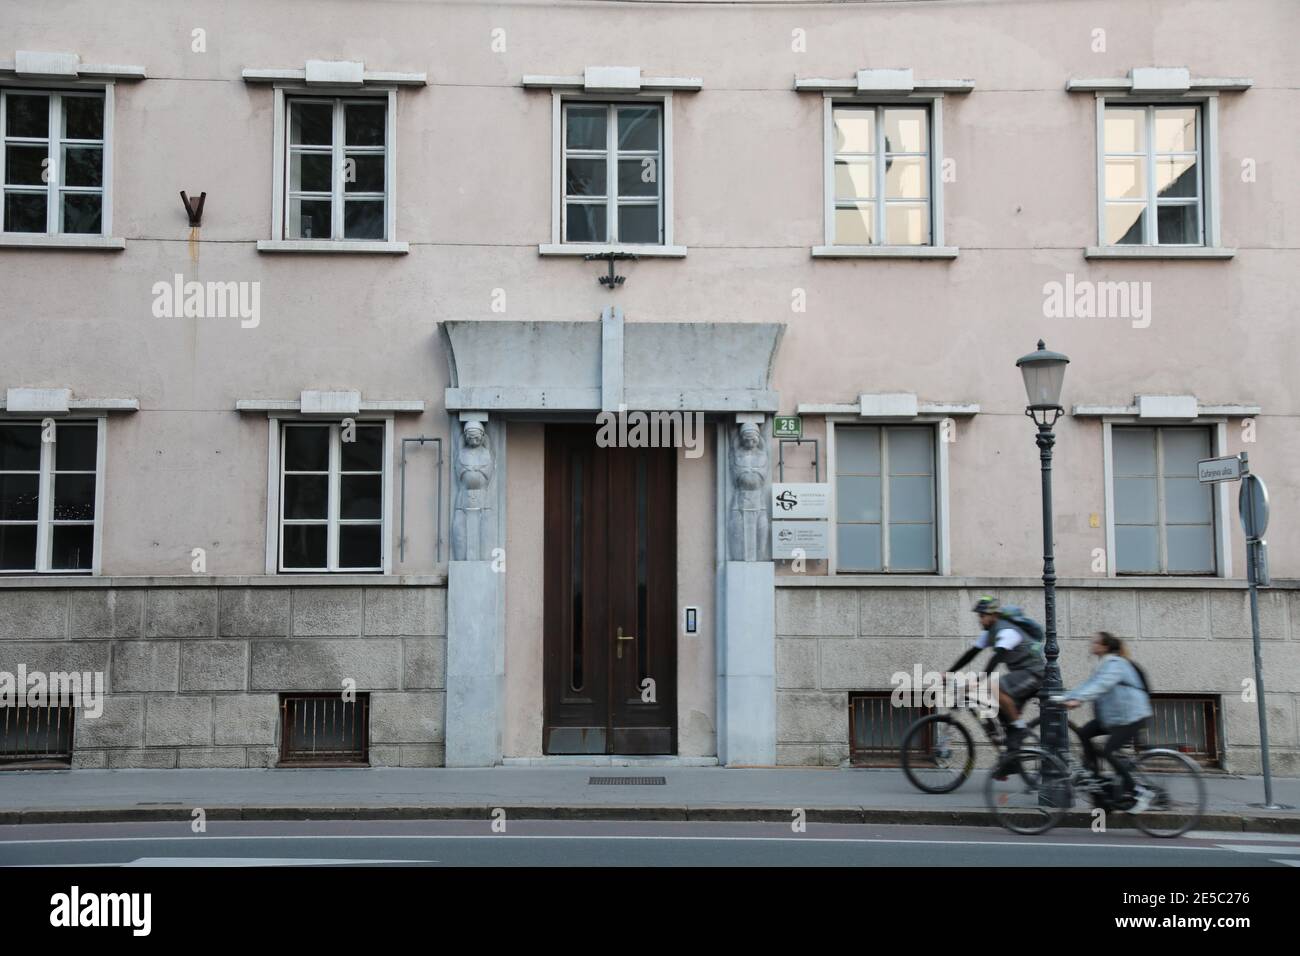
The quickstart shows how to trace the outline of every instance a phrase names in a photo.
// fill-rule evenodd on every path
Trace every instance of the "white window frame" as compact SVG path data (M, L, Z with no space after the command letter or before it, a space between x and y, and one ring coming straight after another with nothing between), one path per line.
M957 257L958 249L945 245L942 171L944 159L943 132L943 93L917 93L896 96L839 94L827 91L823 93L823 194L824 244L813 248L813 257L837 258L858 257L951 259ZM876 162L876 233L882 241L867 246L837 243L835 233L835 159L834 110L838 107L877 108L877 147L885 134L879 123L880 110L891 108L925 108L928 113L928 205L930 220L930 242L925 245L889 245L884 242L883 222L885 199L883 181L884 163Z
M114 84L110 82L88 83L53 82L36 84L0 80L0 116L0 202L4 191L7 132L7 94L32 93L50 95L48 140L49 180L45 185L47 192L47 223L45 232L4 232L3 211L0 207L0 245L23 246L56 246L115 249L125 248L121 239L112 239L113 187L113 118L115 110ZM84 142L102 146L101 187L66 187L62 185L63 172L62 103L63 97L98 96L104 100L102 141L68 141L73 145ZM97 233L62 233L62 209L61 194L65 191L101 194L101 230Z
M394 415L366 415L330 417L295 414L269 415L266 559L267 575L356 574L369 576L392 574ZM330 456L329 500L331 512L328 518L327 558L330 568L315 570L282 570L283 521L281 504L283 499L283 426L294 424L332 425ZM337 432L345 417L349 417L359 425L384 425L381 524L381 568L377 570L340 569L337 565L337 544L339 519L337 515L339 477Z
M1221 247L1220 230L1221 225L1218 148L1218 94L1202 93L1194 95L1117 95L1096 93L1096 163L1097 245L1085 253L1090 257L1157 254L1164 252L1176 257L1180 252L1195 258L1197 252L1226 253ZM1154 110L1161 107L1190 107L1198 109L1197 161L1198 165L1200 242L1179 244L1159 243L1156 218L1159 202L1156 192L1154 154ZM1107 244L1105 166L1107 157L1105 141L1105 114L1108 106L1114 108L1148 108L1146 136L1147 218L1143 244Z
M101 574L107 415L83 416L56 419L0 416L0 425L20 424L33 426L41 430L52 425L55 438L52 442L41 441L41 454L39 467L36 566L32 569L2 571L0 576L37 575L95 576ZM55 461L58 427L69 424L78 425L94 424L96 428L95 511L93 521L93 555L90 569L60 569L51 567L52 530L56 522L53 516ZM69 524L86 524L86 520L82 519Z
M1212 510L1215 570L1210 574L1197 574L1158 572L1126 572L1121 575L1117 566L1114 473L1113 427L1153 427L1158 429L1176 427L1200 427L1209 429L1212 458L1227 455L1227 419L1219 417L1202 417L1186 420L1156 420L1131 417L1106 417L1102 419L1103 437L1103 467L1106 549L1106 577L1128 579L1185 577L1204 578L1227 578L1232 576L1231 525L1228 519L1230 482L1218 482L1212 492ZM1161 554L1164 555L1165 543L1160 541Z
M950 519L949 444L943 437L943 424L949 416L924 415L902 420L888 420L842 415L834 416L828 415L826 421L826 455L829 486L828 575L904 576L911 575L927 577L949 576L951 572L950 541ZM838 466L836 448L836 431L838 426L929 426L933 432L935 460L935 503L936 569L932 571L904 570L860 571L839 569L838 550ZM886 551L882 533L882 557Z
M396 240L396 221L398 204L396 171L397 157L396 119L397 105L397 87L389 86L362 89L309 87L304 84L277 83L274 92L273 138L274 154L271 219L272 238L258 242L257 249L264 252L325 252L404 253L409 252L409 243ZM332 145L337 164L341 166L346 147L341 129L342 103L381 100L386 106L385 145L385 235L383 239L343 239L342 177L339 168L335 169L334 193L339 197L332 204L332 238L297 239L288 237L290 155L288 125L290 100L334 102L336 106L334 134Z
M685 257L687 250L674 244L673 163L673 95L671 91L658 91L652 94L586 94L552 90L552 223L550 243L541 245L538 252L543 255L586 255L619 252L648 257ZM569 105L616 105L638 104L659 106L661 116L660 196L661 242L653 244L609 242L575 243L565 241L565 107ZM607 157L614 157L614 161L607 160L607 205L616 204L616 195L609 191L617 183L617 125L607 125ZM616 236L617 219L607 218L611 236Z

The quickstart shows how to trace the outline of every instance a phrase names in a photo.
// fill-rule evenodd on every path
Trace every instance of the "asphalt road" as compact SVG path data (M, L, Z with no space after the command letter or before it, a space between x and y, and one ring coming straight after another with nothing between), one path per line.
M1155 840L1130 831L1103 833L1060 828L1040 837L1021 837L990 827L959 827L811 824L800 834L784 823L505 821L505 833L492 833L490 821L418 821L210 822L206 833L195 834L185 822L0 826L0 866L329 866L358 865L509 866L1015 866L1300 867L1300 835L1195 832L1175 840Z

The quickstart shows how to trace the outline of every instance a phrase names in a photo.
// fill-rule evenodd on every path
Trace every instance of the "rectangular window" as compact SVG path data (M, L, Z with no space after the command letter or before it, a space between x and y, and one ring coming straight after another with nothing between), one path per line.
M94 568L95 532L99 514L99 423L68 421L44 425L38 421L0 422L0 573L61 573L92 572Z
M663 107L659 104L634 102L606 103L571 102L563 106L563 241L567 243L589 243L662 244L664 240L663 163Z
M385 424L357 423L346 428L338 423L284 423L281 439L280 536L280 570L288 572L378 572L383 570L383 536L385 448Z
M910 706L898 707L892 705L892 691L866 691L849 693L850 741L850 758L852 766L877 766L896 767L900 765L903 742L907 732L916 721L932 712L930 708ZM932 753L934 744L929 730L922 739L920 754L925 755Z
M3 232L15 233L103 235L104 229L105 181L105 96L103 92L44 91L12 89L0 92L0 127L3 131L4 148L0 161L0 179L3 183Z
M1201 109L1195 105L1144 106L1106 104L1104 111L1103 173L1104 189L1103 241L1109 245L1204 245Z
M837 540L837 566L839 570L873 572L887 571L934 572L937 567L936 530L935 429L923 426L844 426L835 428Z
M1119 573L1158 574L1212 574L1216 571L1215 544L1215 520L1211 485L1198 482L1197 461L1213 456L1209 429L1198 427L1114 427L1112 433L1114 516L1116 568Z
M284 227L286 240L386 240L388 211L388 100L383 98L324 98L296 97L287 99L287 128Z
M0 768L16 769L37 766L67 766L71 764L75 707L55 704L44 706L0 706ZM21 688L18 692L24 694L28 688Z
M832 107L833 144L829 174L833 188L833 234L835 245L861 245L915 246L932 244L931 212L930 111L926 106L888 106L836 105Z
M1140 745L1145 748L1169 748L1187 754L1203 765L1213 767L1221 765L1221 727L1219 698L1209 695L1152 694L1151 699L1153 714L1140 736Z

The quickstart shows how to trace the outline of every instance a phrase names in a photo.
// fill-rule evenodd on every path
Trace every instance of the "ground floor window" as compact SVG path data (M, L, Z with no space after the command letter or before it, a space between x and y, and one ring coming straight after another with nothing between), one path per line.
M353 693L351 701L341 694L314 693L298 694L281 694L280 708L281 728L280 763L324 765L368 763L370 697L368 693Z
M927 425L887 426L851 426L835 428L837 568L841 571L891 571L932 572L937 569L935 428Z
M101 426L98 421L57 421L49 420L0 421L0 573L58 573L93 572L95 565L95 540L100 511Z
M1156 427L1114 426L1112 436L1115 511L1114 518L1116 566L1119 573L1160 574L1212 574L1216 571L1214 509L1211 485L1198 482L1197 460L1211 458L1213 445L1208 427Z

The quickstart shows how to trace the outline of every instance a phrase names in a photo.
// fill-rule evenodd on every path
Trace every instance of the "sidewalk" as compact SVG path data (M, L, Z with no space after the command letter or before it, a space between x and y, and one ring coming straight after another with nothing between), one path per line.
M505 808L509 818L652 820L790 820L797 807L813 822L995 825L983 803L983 774L978 772L954 794L928 796L913 789L899 770L795 769L656 766L652 764L629 767L502 767L482 769L325 769L8 771L0 774L0 824L185 820L200 806L211 820L394 819L489 819L494 808ZM1248 806L1263 800L1262 777L1209 775L1207 814L1198 829L1300 833L1300 810L1266 811ZM1274 800L1300 807L1300 778L1274 779ZM664 778L664 785L592 785L591 777ZM1085 810L1075 810L1062 824L1087 827L1093 819Z

